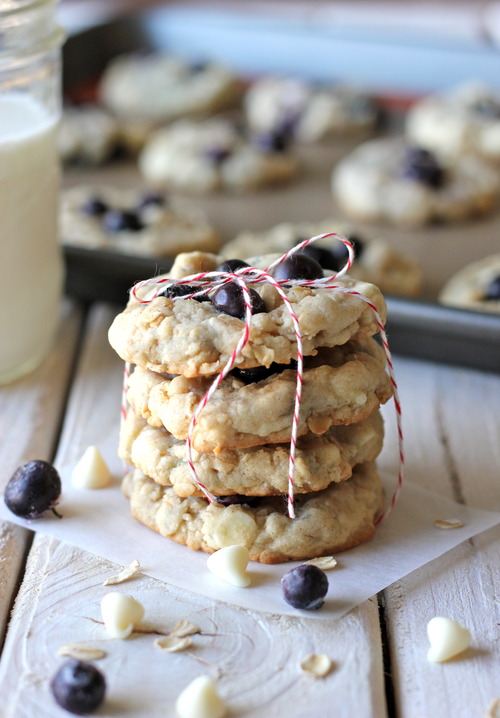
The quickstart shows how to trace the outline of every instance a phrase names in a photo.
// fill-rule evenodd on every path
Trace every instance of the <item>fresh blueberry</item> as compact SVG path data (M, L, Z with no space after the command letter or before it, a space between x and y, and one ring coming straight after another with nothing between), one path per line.
M346 264L348 257L348 248L341 242L337 240L330 249L325 249L314 244L307 245L304 249L300 250L300 253L306 254L314 259L325 269L337 272ZM355 257L359 259L364 249L364 245L361 239L357 236L350 236L349 240L353 246Z
M314 610L318 609L323 605L325 596L328 590L328 580L326 574L319 568L311 564L303 564L292 569L285 574L281 580L281 585L283 594L285 601L295 608L309 610Z
M487 288L484 298L487 301L496 301L500 300L500 275L497 275L490 283Z
M313 280L318 279L323 277L323 271L320 264L314 259L302 253L296 253L291 255L276 266L273 272L274 278L279 281L288 280L298 280L296 279Z
M161 207L167 204L165 196L159 193L153 192L145 192L138 203L137 210L140 211L149 206L156 206Z
M142 230L144 226L136 213L123 210L109 210L104 214L103 221L103 225L106 231L113 233L116 233L122 231L130 231L134 232Z
M222 146L214 146L205 150L204 154L207 160L215 165L219 165L229 158L232 153L231 148Z
M234 272L239 269L251 266L242 260L238 259L229 259L217 266L216 271L221 272Z
M92 712L99 707L105 697L106 685L104 676L93 664L71 659L64 663L57 672L50 683L51 689L56 702L64 709L74 714L81 715Z
M290 364L286 365L284 364L272 363L269 367L259 366L253 368L245 369L236 368L231 371L231 375L247 384L255 383L263 380L274 374L280 373L288 369L295 369L297 365L297 361L293 360Z
M438 161L434 154L427 150L413 147L407 151L404 161L402 173L403 177L417 181L425 185L435 189L441 188L445 181L445 171Z
M291 140L290 130L286 126L282 125L269 132L253 134L252 143L258 148L264 152L269 153L271 152L282 153L288 150Z
M250 507L256 507L260 502L260 497L254 497L235 494L233 495L221 496L217 497L217 503L225 506L246 504Z
M108 207L106 203L98 197L95 196L90 198L83 204L81 208L83 213L89 215L89 216L100 217L108 211Z
M165 288L158 296L164 296L168 298L172 298L182 296L186 296L194 293L200 290L200 287L192 285L186 284L184 285L172 285ZM210 301L209 295L204 294L196 297L191 297L197 301L202 302Z
M243 291L239 285L235 282L229 282L218 289L214 294L212 298L212 303L217 310L241 319L245 319L245 307ZM266 312L266 307L264 301L256 291L249 288L252 310L252 314L256 314Z
M35 460L24 464L15 471L6 486L4 497L5 505L16 515L28 519L39 518L45 511L50 510L59 516L54 508L61 496L61 480L59 474L53 465L43 460Z

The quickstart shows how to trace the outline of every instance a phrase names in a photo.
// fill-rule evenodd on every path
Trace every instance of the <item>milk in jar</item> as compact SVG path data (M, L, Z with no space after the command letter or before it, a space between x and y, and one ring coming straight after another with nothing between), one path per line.
M0 93L0 383L6 383L26 373L39 364L47 352L52 341L59 314L63 270L57 230L57 206L60 177L56 142L57 118L27 93L20 92Z

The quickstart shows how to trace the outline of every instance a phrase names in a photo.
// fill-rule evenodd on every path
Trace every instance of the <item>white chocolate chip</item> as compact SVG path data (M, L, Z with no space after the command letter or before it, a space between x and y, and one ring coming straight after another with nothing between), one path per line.
M134 560L129 566L125 568L118 574L114 576L110 577L103 582L103 586L119 584L128 580L137 574L140 570L140 564L138 560Z
M218 694L216 688L214 681L207 675L202 675L193 680L184 690L179 696L176 702L176 712L177 718L224 718L227 712L226 706Z
M217 523L213 531L214 548L221 548L233 546L238 542L238 537L244 537L245 543L248 539L253 541L257 531L257 526L253 518L248 514L243 511L237 510L232 511L225 508L222 514L217 516Z
M304 672L306 672L318 678L322 678L329 674L333 666L331 659L326 654L310 654L300 662L300 666Z
M446 530L459 528L464 526L463 522L458 519L438 519L433 523L436 528L444 529Z
M89 446L84 453L74 468L72 474L72 481L73 485L79 488L90 489L95 489L104 488L110 485L111 481L111 474L99 450L94 446Z
M332 569L337 566L337 560L332 556L324 556L320 557L314 558L304 562L305 564L312 565L316 566L324 571Z
M116 638L124 639L131 635L136 624L140 622L144 615L144 609L142 605L133 598L125 594L118 592L112 592L105 595L101 602L101 613L106 629L111 637Z
M249 559L249 551L244 545L234 545L223 548L208 556L207 566L211 572L224 581L238 587L247 587L251 581L246 571Z
M470 644L470 633L464 626L446 617L435 617L428 622L427 629L427 633L431 646L427 655L428 660L432 662L444 662L456 656L466 650Z
M181 637L174 635L170 635L168 636L164 636L155 640L154 645L159 648L166 652L178 652L184 650L192 645L192 641L190 637Z
M197 626L190 622L185 619L181 619L176 625L172 631L170 635L174 635L178 637L184 637L192 635L201 633L201 629Z

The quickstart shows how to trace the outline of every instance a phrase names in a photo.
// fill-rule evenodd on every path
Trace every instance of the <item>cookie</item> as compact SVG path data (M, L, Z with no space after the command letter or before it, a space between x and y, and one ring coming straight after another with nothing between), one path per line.
M237 192L251 192L270 185L286 182L294 178L299 170L296 158L285 146L275 145L271 140L257 144L246 139L229 120L215 118L200 122L182 120L153 134L139 156L139 168L147 183L197 194L202 194L220 191Z
M354 241L356 259L348 275L354 279L375 284L385 293L403 296L417 296L421 291L423 276L421 267L415 259L396 249L388 242L376 237L371 238L359 235L357 231L332 218L316 222L303 222L299 223L283 222L264 232L243 231L233 240L226 243L221 247L220 254L224 259L235 258L245 259L251 255L263 254L267 252L283 254L304 239L334 231ZM306 248L306 252L319 261L325 271L339 271L347 262L347 251L344 245L333 237L318 241Z
M248 548L251 560L270 564L296 560L304 560L345 550L370 540L375 532L374 522L383 505L383 489L373 463L357 465L350 480L334 484L321 491L295 497L296 519L287 517L285 497L269 497L261 499L254 508L244 504L225 506L196 497L180 498L172 488L161 486L140 472L134 471L126 477L122 486L125 495L130 498L132 516L149 528L192 549L211 553L228 545L243 544Z
M431 153L411 146L403 138L385 138L364 143L338 163L332 174L332 190L336 200L349 217L363 221L382 221L401 226L420 226L433 221L457 221L484 214L492 210L497 203L500 190L500 181L497 171L480 158L471 155L460 157L455 164L447 164Z
M476 154L495 163L500 162L500 92L479 82L469 82L446 92L425 97L411 108L407 115L406 132L411 141L420 146L454 159L470 153Z
M307 433L322 434L333 425L354 423L367 417L392 395L391 382L385 370L386 361L384 352L374 339L353 340L339 347L320 349L316 356L305 359L298 431L298 437ZM289 442L296 389L296 370L282 367L270 367L277 372L255 382L250 372L250 380L233 372L223 380L199 416L192 438L192 445L199 452L219 452L224 449L238 449L270 443ZM130 376L127 398L136 413L142 415L153 426L163 426L179 440L186 439L191 418L200 401L211 385L214 377L201 377L189 379L183 376L168 378L156 373L138 368Z
M442 289L438 298L440 303L448 305L495 313L500 313L500 254L488 256L468 265L451 277Z
M175 299L159 296L146 304L135 303L133 297L129 306L114 319L108 334L111 345L123 360L153 371L195 377L217 373L223 369L240 339L245 325L243 320L217 310L211 302L200 302L193 299ZM314 355L319 347L330 347L343 344L353 337L368 337L378 332L378 325L373 311L368 304L357 296L335 289L295 286L284 289L298 319L302 337L304 356ZM293 325L286 307L272 285L253 285L264 301L266 311L252 316L249 340L236 359L235 367L245 369L260 366L268 367L273 363L288 364L297 357L297 343ZM336 281L337 286L359 293L375 305L383 323L387 309L382 294L375 285L344 279ZM195 253L191 256L184 254L180 261L191 269L201 265L204 271L215 269L217 258L210 254Z
M221 245L216 231L210 226L203 213L191 204L168 198L162 193L106 187L77 186L62 193L60 207L60 230L63 243L93 249L102 249L137 255L170 256L187 249L215 250Z
M88 105L65 108L60 121L58 131L58 148L61 159L64 163L79 163L91 165L98 165L108 160L116 151L119 145L120 137L120 131L117 121L105 110L96 106Z
M142 120L157 124L189 115L209 114L236 105L241 96L242 88L240 80L227 68L212 62L191 64L170 55L158 53L152 53L147 55L131 54L118 56L108 65L101 79L99 93L102 103L118 117L123 117L129 120Z
M288 133L298 142L311 142L318 141L330 136L347 135L374 127L379 117L379 110L374 100L366 94L353 88L338 86L315 86L297 78L285 78L266 76L252 83L245 96L244 103L246 119L252 131L261 133L280 132Z
M381 451L383 439L383 422L379 413L375 412L363 421L347 426L333 427L320 436L309 433L299 439L295 456L294 494L318 491L327 487L330 483L343 481L351 477L353 465L369 461L373 461ZM268 444L263 446L240 450L225 449L217 454L192 452L192 457L200 482L213 494L219 496L235 495L258 496L286 494L288 490L289 446L284 444ZM140 470L159 484L173 487L178 496L204 496L193 481L186 460L186 443L176 440L166 429L149 426L146 421L129 411L120 431L119 455L126 463Z

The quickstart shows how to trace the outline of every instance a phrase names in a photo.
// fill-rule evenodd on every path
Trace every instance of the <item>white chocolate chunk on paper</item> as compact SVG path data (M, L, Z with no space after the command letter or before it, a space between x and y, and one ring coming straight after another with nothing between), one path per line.
M303 671L317 678L322 678L328 675L331 671L333 667L333 663L327 655L323 654L310 654L303 659L300 663L300 666Z
M453 658L467 649L470 644L470 633L466 628L457 622L445 617L435 617L428 622L427 629L427 634L431 645L427 655L428 660L432 662L444 662Z
M130 565L126 567L118 574L114 576L107 578L103 583L104 586L119 584L128 580L140 572L140 564L138 560L134 560Z
M249 552L245 545L233 545L220 549L209 556L207 560L207 566L214 575L228 583L237 587L247 587L252 582L246 571L249 560Z
M437 519L434 523L434 527L446 530L454 529L463 527L465 525L458 519Z
M114 638L124 639L129 637L133 631L135 626L140 622L144 615L144 608L140 603L130 596L119 592L112 592L105 595L101 602L101 613L105 627L109 635Z
M223 718L227 713L227 707L220 697L217 692L216 684L210 676L202 675L193 680L184 690L179 696L176 702L176 714L177 718Z
M108 487L111 482L111 474L100 452L96 446L89 446L73 469L71 477L72 483L76 488L91 489L98 489Z
M308 565L313 565L319 568L324 571L334 569L337 565L337 560L332 556L324 556L311 559L303 562Z
M199 627L185 619L181 619L176 625L172 631L171 631L170 635L174 635L180 638L201 633L201 629Z
M57 655L74 658L83 661L89 661L98 660L105 657L107 654L104 650L87 644L79 643L71 643L60 647L57 652Z
M174 635L167 635L169 636L164 636L155 640L154 643L155 646L166 652L178 652L184 650L192 645L192 641L190 637L181 637Z

